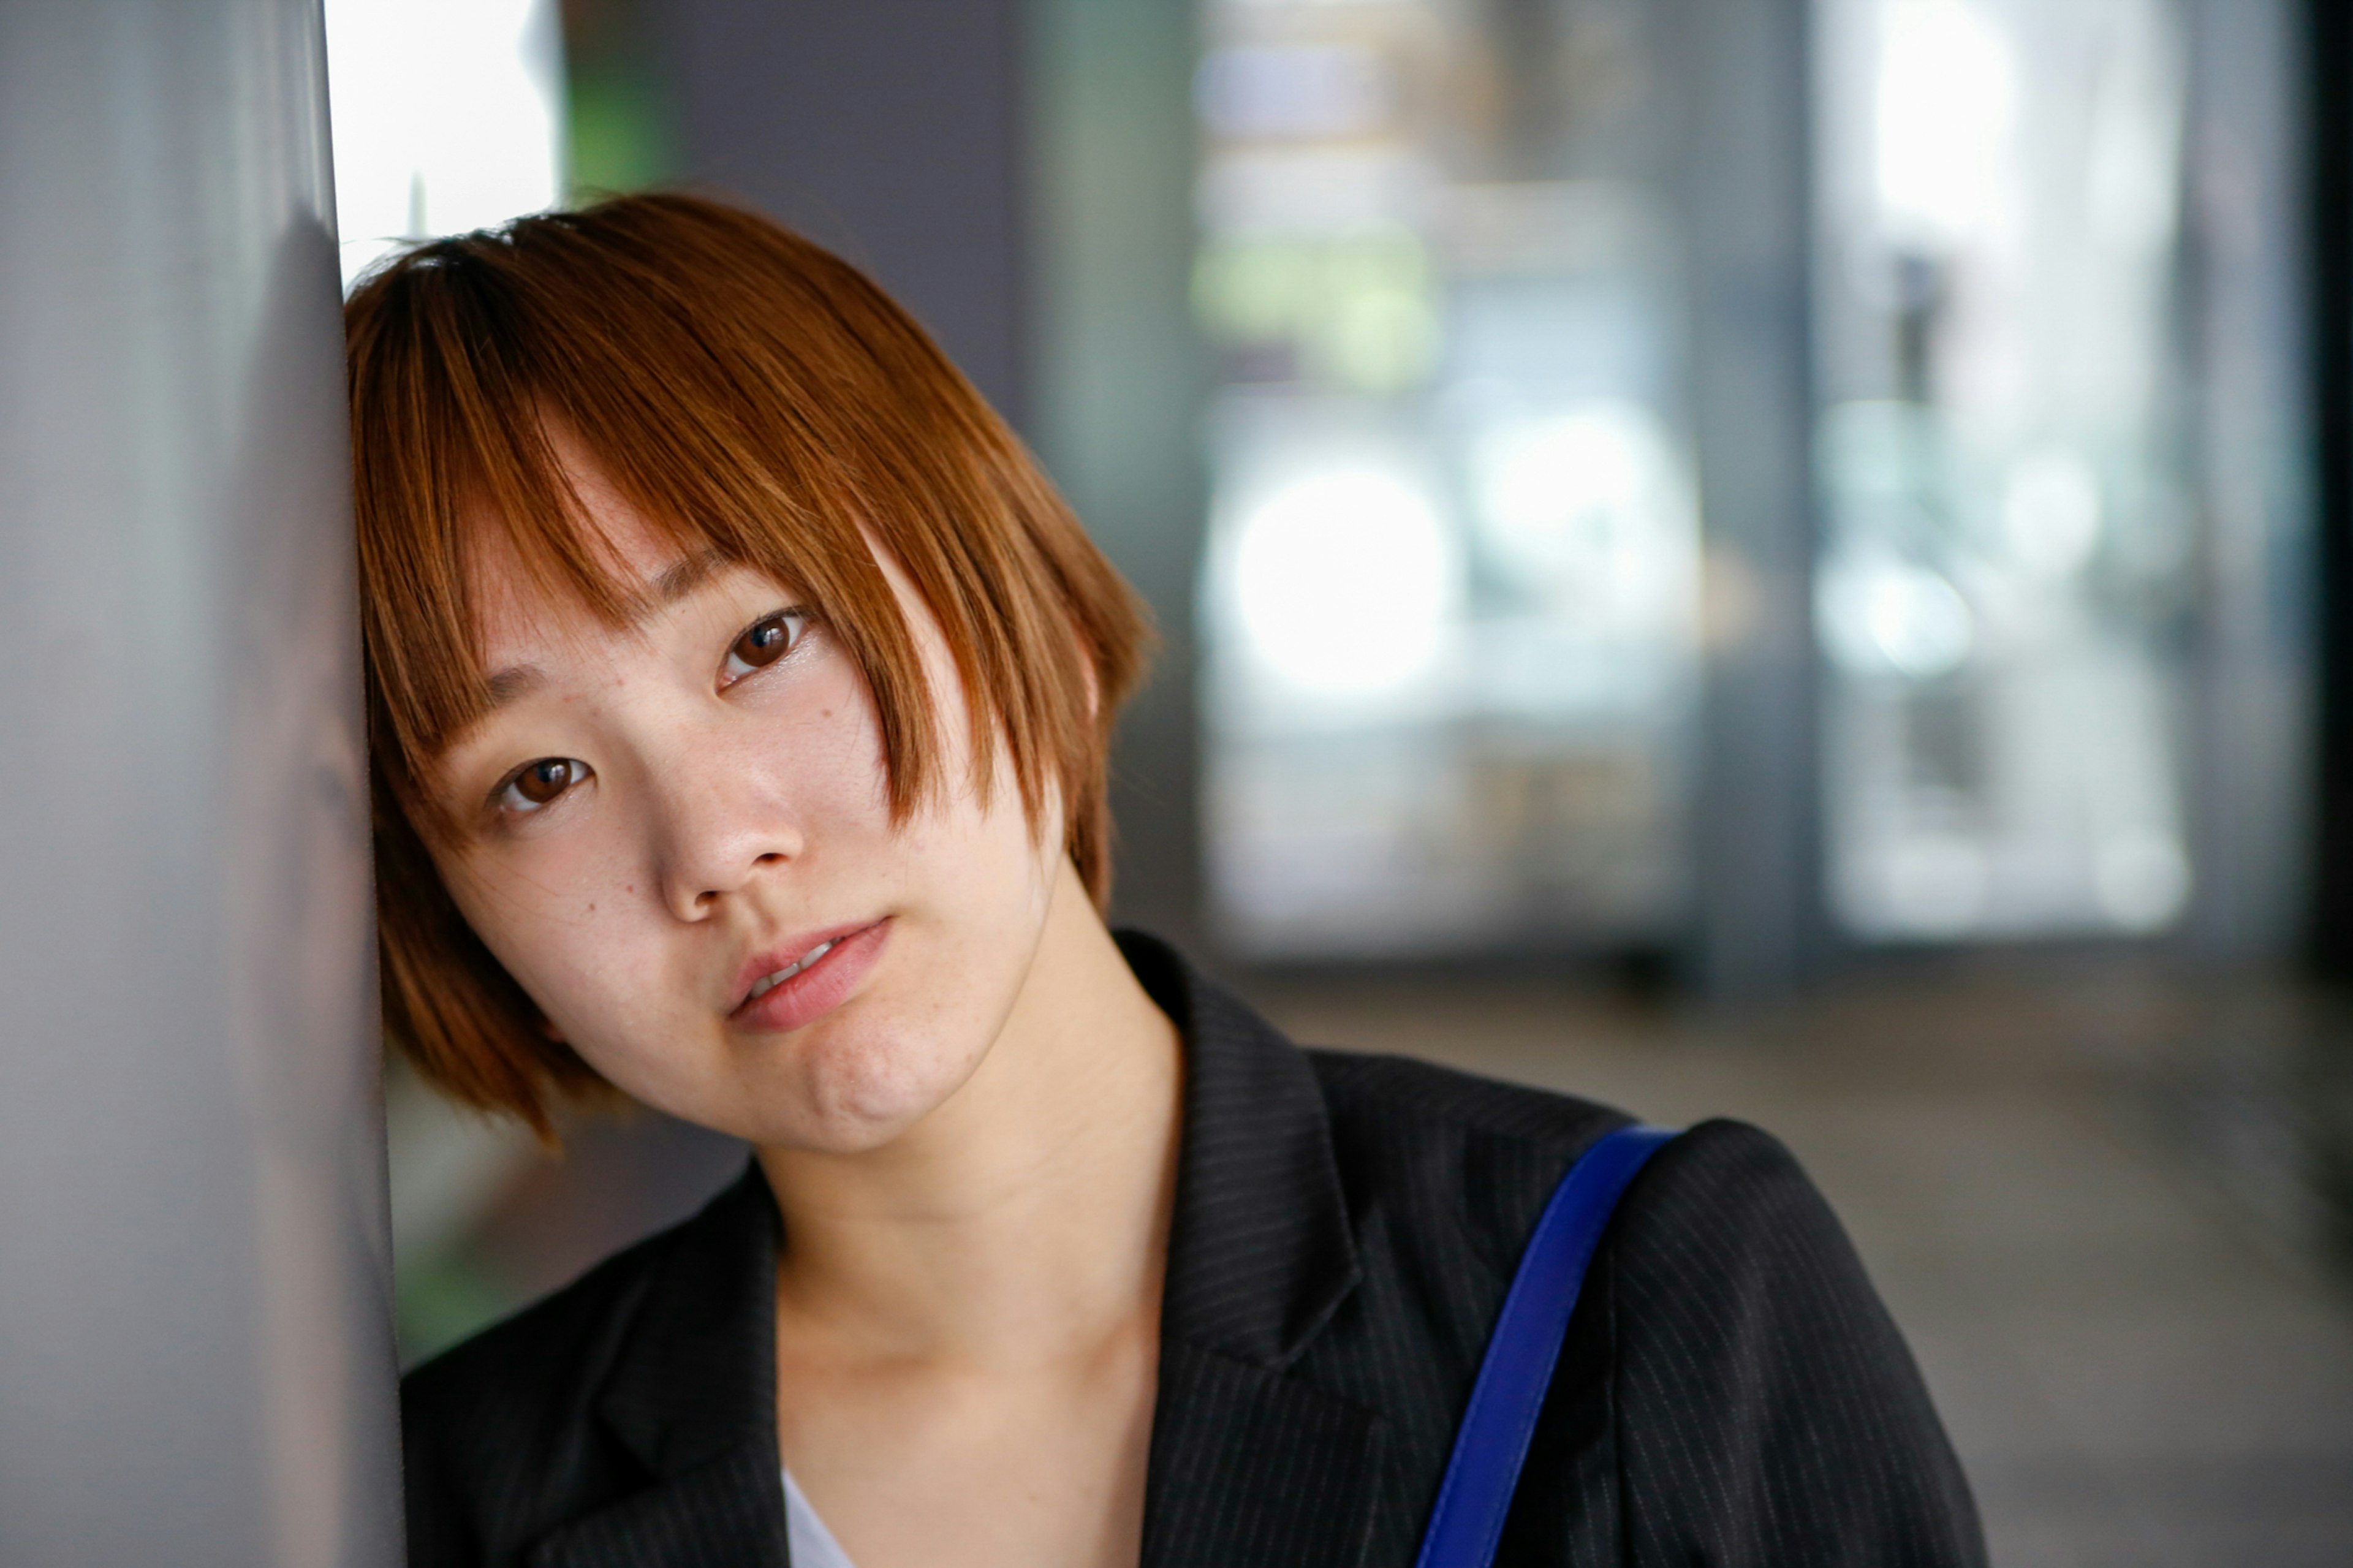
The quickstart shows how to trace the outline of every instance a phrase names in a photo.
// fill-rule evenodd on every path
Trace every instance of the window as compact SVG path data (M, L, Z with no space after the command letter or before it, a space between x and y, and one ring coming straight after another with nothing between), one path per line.
M1474 5L1435 0L1208 0L1196 101L1201 133L1196 310L1220 366L1208 431L1213 497L1203 595L1207 827L1213 917L1233 950L1258 959L1656 942L1678 928L1686 898L1685 809L1694 697L1697 518L1680 408L1674 237L1656 163L1665 144L1646 5L1623 0Z
M2160 931L2186 909L2191 882L2179 773L2194 527L2173 421L2179 380L2170 356L2183 99L2179 39L2163 0L1819 0L1819 315L1825 405L1818 439L1825 526L1817 578L1817 623L1828 665L1824 765L1831 905L1847 930L1862 939L1940 939Z

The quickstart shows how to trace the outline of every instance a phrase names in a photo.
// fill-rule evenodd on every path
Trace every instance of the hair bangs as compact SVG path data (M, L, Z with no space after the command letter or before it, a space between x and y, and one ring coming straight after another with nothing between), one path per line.
M781 463L709 374L709 355L684 352L672 323L629 321L653 301L608 293L596 312L564 308L578 301L516 299L515 279L435 254L470 245L458 239L416 253L410 288L390 291L375 331L404 335L399 345L353 342L353 359L381 352L396 384L376 388L381 405L363 411L380 438L359 446L362 549L396 552L401 559L362 563L370 587L368 646L378 665L389 741L411 805L423 805L431 763L491 706L473 587L480 553L502 548L534 591L619 629L645 613L647 585L624 570L590 516L563 453L589 463L676 552L751 567L804 595L872 679L879 676L894 809L909 811L930 779L929 701L908 629L869 545L870 519L905 497L875 501L819 432ZM978 787L987 788L988 727L976 723Z

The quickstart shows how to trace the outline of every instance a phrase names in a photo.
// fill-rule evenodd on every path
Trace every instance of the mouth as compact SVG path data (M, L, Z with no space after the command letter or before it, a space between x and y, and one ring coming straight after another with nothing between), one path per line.
M835 928L798 936L758 956L746 965L748 979L739 979L741 998L729 1016L740 1025L761 1030L796 1029L839 1005L878 959L892 922L887 919Z
M840 939L828 939L811 949L799 959L784 968L755 981L746 1000L756 1001L769 991L808 969L830 952Z

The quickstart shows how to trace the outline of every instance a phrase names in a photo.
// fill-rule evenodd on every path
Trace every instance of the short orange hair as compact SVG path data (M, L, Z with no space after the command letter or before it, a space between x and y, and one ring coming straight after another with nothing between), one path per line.
M860 668L878 713L893 814L902 821L943 786L933 703L913 639L874 552L879 546L902 567L945 636L973 716L973 788L987 798L1001 743L1032 823L1054 797L1064 809L1067 851L1099 906L1109 892L1107 754L1114 710L1140 676L1146 628L1139 605L1008 429L909 316L849 264L769 221L706 199L661 194L623 197L577 212L538 216L406 251L363 282L345 307L356 511L372 751L380 942L387 1032L430 1082L464 1103L515 1116L547 1136L553 1098L599 1084L462 920L427 849L447 831L423 785L436 759L489 705L469 587L470 530L499 527L535 580L617 627L637 606L587 531L548 433L557 424L577 438L622 495L680 550L753 567L797 590Z

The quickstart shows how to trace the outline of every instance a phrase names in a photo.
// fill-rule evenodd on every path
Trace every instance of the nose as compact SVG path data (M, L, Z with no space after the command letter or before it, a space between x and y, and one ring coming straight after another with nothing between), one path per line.
M791 809L769 783L766 770L721 746L703 744L655 771L651 783L661 817L659 875L664 901L674 917L686 921L702 921L760 878L791 863L802 854L806 844Z

